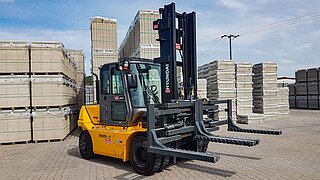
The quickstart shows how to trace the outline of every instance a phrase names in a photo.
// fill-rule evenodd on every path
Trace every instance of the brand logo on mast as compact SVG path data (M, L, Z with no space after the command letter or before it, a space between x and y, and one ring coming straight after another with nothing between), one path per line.
M165 75L166 79L165 77L166 82L164 83L166 83L165 86L165 93L170 93L171 92L170 87L170 76L169 72L170 74L169 69L169 64L165 64Z

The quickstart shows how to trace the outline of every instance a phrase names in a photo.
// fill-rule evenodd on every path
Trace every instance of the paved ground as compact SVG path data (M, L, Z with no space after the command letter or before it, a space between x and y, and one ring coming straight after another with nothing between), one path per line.
M176 165L172 165L151 177L146 177L136 174L129 163L124 163L120 160L101 156L91 161L85 160L81 158L78 150L78 140L77 133L73 133L63 142L10 145L0 146L0 179L111 179L200 179L290 179L320 179L320 111L292 110L290 116L289 120L268 121L263 124L255 125L256 127L282 129L284 134L281 136L273 136L238 133L232 133L223 130L219 133L224 135L228 133L233 136L252 137L258 137L261 141L259 145L254 147L246 147L211 143L208 150L214 152L221 154L221 158L219 162L215 164L197 161L179 161Z

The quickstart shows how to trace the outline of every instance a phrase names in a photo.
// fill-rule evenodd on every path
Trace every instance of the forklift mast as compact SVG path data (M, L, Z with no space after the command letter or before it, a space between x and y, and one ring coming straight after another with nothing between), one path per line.
M177 71L177 66L182 67L183 79L184 99L188 99L197 98L197 66L196 43L196 16L195 12L179 14L175 10L175 4L172 3L159 9L162 18L153 22L153 29L159 31L159 39L157 39L160 43L160 57L154 59L154 62L161 64L162 98L162 103L169 103L179 98L178 92ZM181 56L181 61L177 61L177 50Z

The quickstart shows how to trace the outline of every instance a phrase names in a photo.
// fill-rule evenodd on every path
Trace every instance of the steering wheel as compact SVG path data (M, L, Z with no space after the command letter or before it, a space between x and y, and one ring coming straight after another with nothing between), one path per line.
M150 89L155 95L158 94L157 90L157 86L156 85L152 85L151 84Z

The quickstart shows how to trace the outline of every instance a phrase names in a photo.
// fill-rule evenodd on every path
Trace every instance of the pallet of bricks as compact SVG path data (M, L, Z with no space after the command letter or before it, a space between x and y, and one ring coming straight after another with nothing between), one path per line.
M91 57L92 73L98 74L98 78L100 76L99 69L101 65L108 63L117 62L118 60L117 45L117 20L115 19L106 18L102 17L92 17L91 20ZM96 96L95 91L93 91L94 99ZM93 89L95 89L95 83L93 83Z
M236 66L236 101L237 121L238 123L247 124L255 124L262 123L264 120L264 115L262 114L253 113L253 98L252 93L253 89L252 76L252 64L250 63L237 63Z
M153 30L153 21L154 21L160 18L159 12L154 10L139 10L129 28L124 39L121 44L118 51L120 57L133 57L138 58L153 59L160 56L160 47L159 42L155 39L158 39L158 31Z
M59 42L24 42L2 41L0 44L0 135L0 144L19 142L58 140L64 139L69 132L76 126L77 117L73 116L75 110L74 106L75 102L75 80L76 76L75 69L76 65L66 54L63 44Z
M235 75L235 62L231 61L224 61L220 60L218 61L214 61L210 63L203 65L198 68L198 77L202 79L207 79L207 93L208 99L217 100L221 100L232 99L232 119L236 121L236 98ZM228 105L222 104L217 107L218 112L214 114L214 119L217 120L227 119L227 112L224 112Z
M290 107L294 108L309 109L320 109L320 96L319 98L320 92L319 94L320 86L319 80L320 74L320 68L311 68L307 70L305 69L304 69L296 71L295 75L296 81L295 85L290 87L293 92L290 98L292 102ZM293 103L294 100L295 103Z
M278 107L277 92L278 94L277 85L277 64L275 63L261 63L259 64L255 64L253 67L253 107L254 105L253 111L254 113L263 114L264 114L266 120L267 119L277 119L278 117Z
M85 105L85 71L84 67L85 67L84 61L85 63L85 58L83 50L74 50L68 49L67 51L69 56L73 59L77 66L76 73L76 95L76 103L79 110L84 103Z

